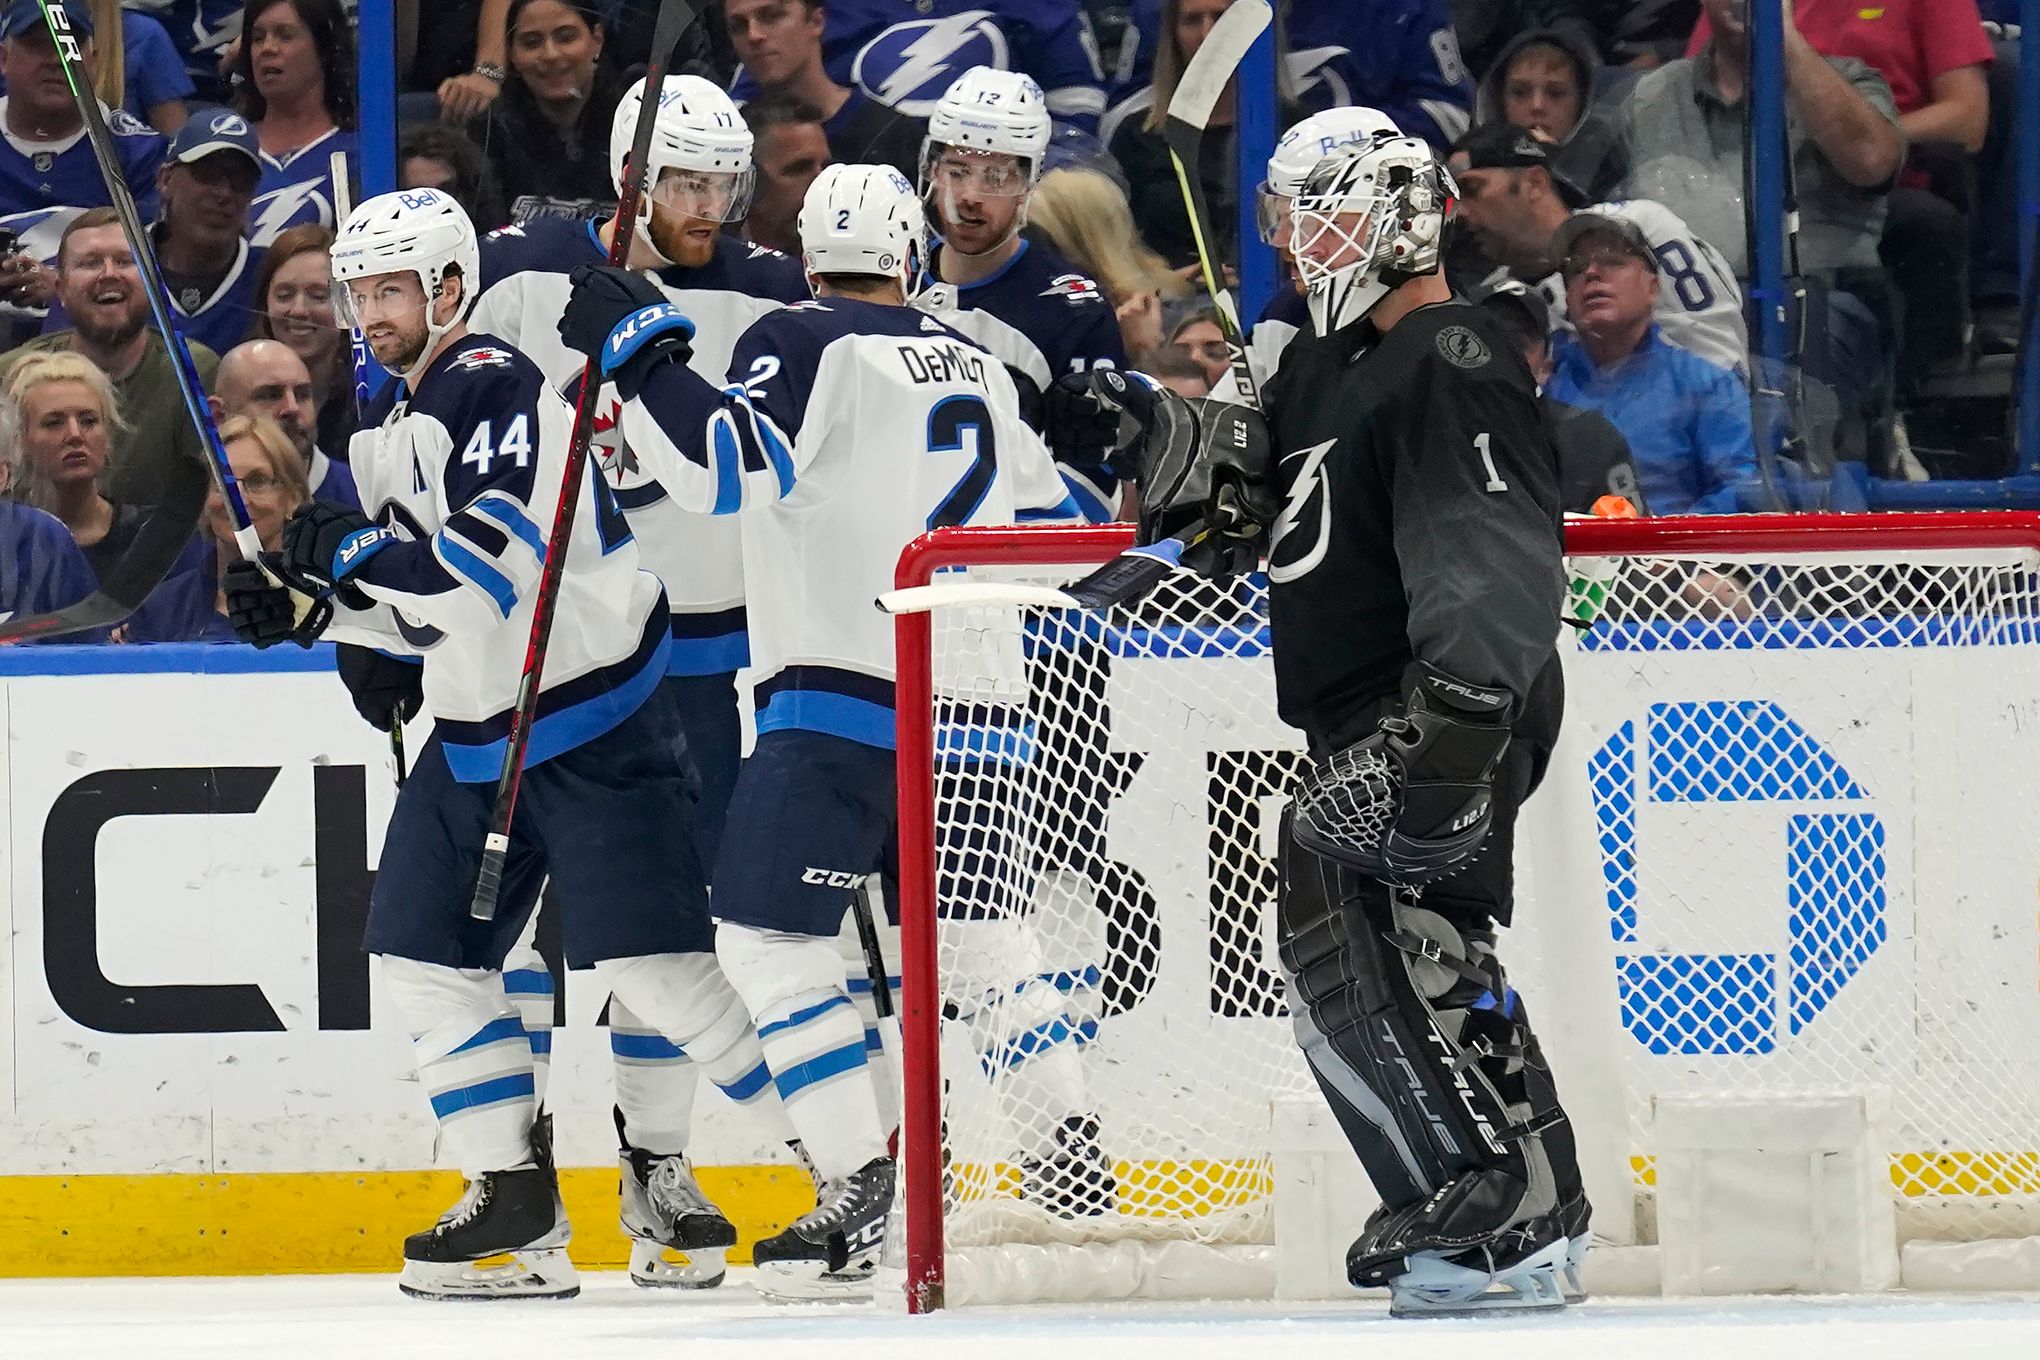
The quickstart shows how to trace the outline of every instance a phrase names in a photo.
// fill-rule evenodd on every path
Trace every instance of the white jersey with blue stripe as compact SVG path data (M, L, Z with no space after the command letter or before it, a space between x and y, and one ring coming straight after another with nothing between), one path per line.
M677 503L721 516L742 513L758 732L790 728L830 733L876 747L893 747L894 628L873 602L890 587L904 545L934 527L1081 518L1040 439L1021 417L1012 380L995 357L934 319L909 308L832 297L782 309L753 324L736 346L727 386L718 391L691 370L672 363L653 370L640 397L624 406L625 433L640 452L658 449L655 472Z
M424 695L454 777L466 783L497 778L519 685L545 548L559 500L573 413L532 362L492 336L470 333L433 360L413 391L393 382L369 408L350 446L350 464L367 514L396 531L400 541L376 552L350 580L377 604L370 610L339 609L327 637L424 657ZM659 582L639 567L635 543L605 484L593 477L584 481L526 763L535 764L600 736L636 710L665 673L668 638Z
M350 177L359 152L356 133L335 128L306 145L278 157L266 151L260 152L261 174L249 215L248 238L255 246L268 248L282 231L298 225L318 224L332 229L336 224L333 156L342 156L342 179Z
M619 446L617 394L608 386L597 409L595 439L597 461L638 537L643 564L666 583L673 643L669 663L673 674L704 675L734 672L748 661L740 528L735 520L710 520L678 507L642 458ZM607 258L592 221L541 219L491 233L481 243L482 288L470 325L506 339L537 363L570 403L577 397L586 358L560 340L557 325L571 291L567 277L580 263L600 264ZM667 267L656 274L663 291L696 324L691 364L707 381L720 385L738 339L753 322L789 302L806 300L808 291L800 266L780 253L721 236L712 260L697 269Z

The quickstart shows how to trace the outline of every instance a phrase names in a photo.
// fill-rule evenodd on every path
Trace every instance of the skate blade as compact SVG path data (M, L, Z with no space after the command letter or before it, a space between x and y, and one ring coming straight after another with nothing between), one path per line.
M760 1264L756 1268L753 1285L761 1296L771 1302L865 1302L873 1298L876 1272L876 1256L849 1264L842 1272L830 1272L823 1261L789 1261Z
M1390 1283L1392 1317L1441 1316L1526 1313L1562 1309L1570 1302L1559 1281L1570 1262L1570 1242L1561 1238L1496 1274L1452 1264L1434 1256L1420 1255L1411 1260L1410 1269Z
M579 1277L563 1249L527 1249L490 1256L473 1262L424 1262L407 1260L397 1282L401 1292L410 1297L431 1301L493 1301L507 1299L571 1299L580 1293Z
M726 1248L675 1248L655 1241L633 1240L630 1273L633 1282L641 1287L703 1290L718 1287L726 1277Z
M1583 1280L1584 1260L1592 1242L1591 1233L1584 1233L1571 1239L1568 1244L1567 1258L1560 1272L1561 1285L1567 1304L1585 1302L1590 1297Z

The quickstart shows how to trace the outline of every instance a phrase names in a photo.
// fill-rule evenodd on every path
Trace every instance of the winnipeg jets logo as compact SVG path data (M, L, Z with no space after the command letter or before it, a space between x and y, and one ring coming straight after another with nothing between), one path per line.
M1284 583L1301 579L1323 561L1329 546L1331 521L1330 488L1323 475L1322 463L1338 440L1334 439L1283 456L1281 463L1285 470L1294 463L1301 463L1289 481L1288 497L1272 528L1268 572L1271 582ZM1317 509L1313 534L1291 541L1314 502Z
M1066 297L1076 302L1102 300L1104 295L1100 287L1095 281L1080 274L1067 274L1056 277L1040 295L1046 297Z
M459 357L451 367L462 370L473 370L489 366L507 365L512 357L507 350L490 347L481 347L469 351Z

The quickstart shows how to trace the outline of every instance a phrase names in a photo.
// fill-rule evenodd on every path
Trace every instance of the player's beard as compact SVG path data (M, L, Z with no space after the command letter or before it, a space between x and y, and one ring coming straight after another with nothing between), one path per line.
M409 316L391 321L386 331L379 325L371 330L367 341L370 351L381 366L393 374L407 374L423 353L430 339L425 322L425 309L421 308Z
M708 219L688 217L655 204L647 230L648 238L659 255L674 265L690 269L703 267L712 260L721 224Z

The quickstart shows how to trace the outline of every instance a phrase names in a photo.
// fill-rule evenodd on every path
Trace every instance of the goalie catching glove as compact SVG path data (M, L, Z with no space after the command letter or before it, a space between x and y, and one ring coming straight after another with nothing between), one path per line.
M1514 703L1508 692L1465 682L1421 662L1401 711L1383 718L1376 731L1309 768L1294 799L1293 830L1296 840L1313 852L1383 881L1417 889L1458 872L1477 854L1492 824L1491 783L1509 742Z
M1138 485L1142 499L1136 543L1142 547L1173 539L1185 543L1180 566L1219 579L1254 570L1265 545L1265 534L1280 508L1267 429L1260 413L1244 406L1207 399L1187 401L1143 376L1108 369L1058 380L1047 397L1050 440L1060 447L1103 449L1112 472Z

